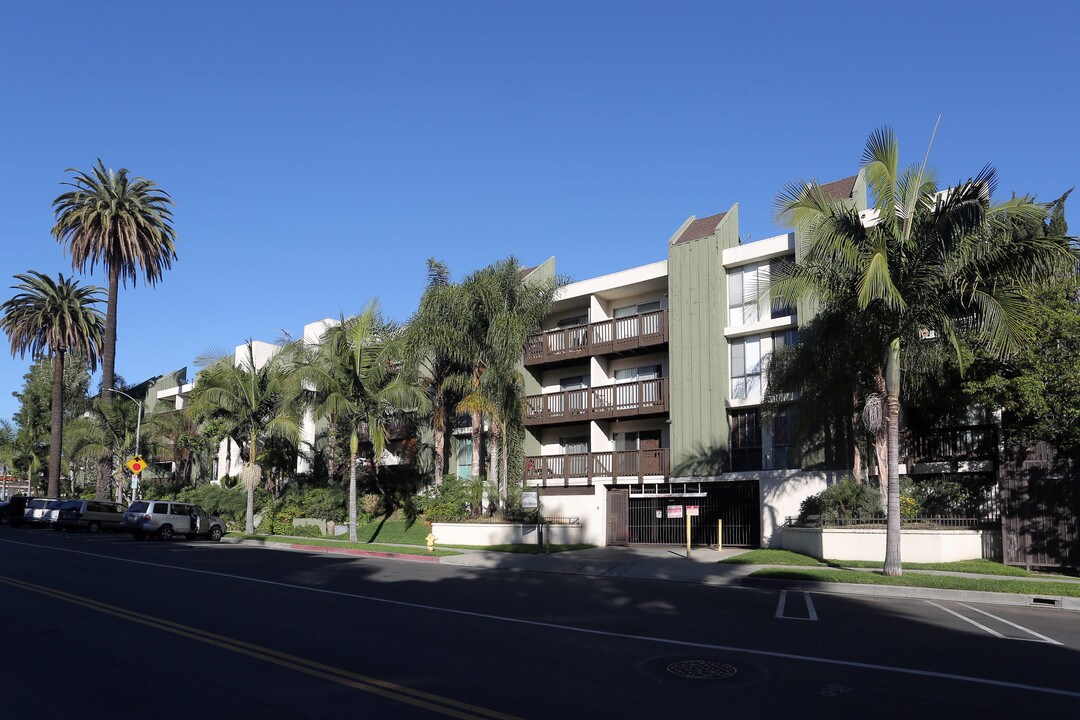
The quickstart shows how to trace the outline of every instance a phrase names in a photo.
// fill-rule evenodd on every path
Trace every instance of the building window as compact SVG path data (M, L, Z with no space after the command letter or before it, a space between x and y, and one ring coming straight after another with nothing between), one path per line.
M732 341L730 345L731 361L731 399L761 399L761 362L760 341L757 337Z
M570 438L560 438L560 444L563 448L565 457L567 477L588 477L588 467L589 437L572 437Z
M640 367L619 369L615 373L615 402L617 408L632 408L641 405L654 405L661 401L659 382L643 382L658 380L661 376L661 365L649 365Z
M798 331L794 329L773 333L772 337L773 343L773 352L776 352L785 347L795 345L798 341Z
M661 300L657 300L618 308L614 309L613 314L616 340L624 340L637 337L643 334L654 334L662 331L662 316L656 312L662 309ZM642 317L647 312L652 314Z
M731 469L736 472L762 469L762 438L759 409L733 411L730 415L731 440L730 447Z
M768 282L767 271L767 266L749 265L731 271L727 276L728 286L728 302L729 310L728 325L734 327L752 324L759 322L759 313L758 298L761 292L765 290Z
M796 307L779 301L774 299L771 303L771 319L790 317L797 322L797 311ZM794 256L790 256L785 258L778 258L770 261L769 270L769 278L776 277L783 266L792 264L794 261Z
M471 479L472 475L472 437L465 437L457 439L457 450L456 454L457 466L457 476L462 479Z
M772 469L798 469L799 463L794 451L793 442L797 418L795 409L787 409L774 415L772 426Z

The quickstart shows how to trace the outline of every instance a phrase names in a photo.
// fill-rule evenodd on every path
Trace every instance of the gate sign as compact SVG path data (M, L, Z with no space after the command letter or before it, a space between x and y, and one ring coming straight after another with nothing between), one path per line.
M695 505L686 505L686 511L687 515L692 517L699 516L699 506Z
M683 505L670 505L666 507L666 517L669 519L677 519L683 517Z
M521 496L522 509L534 509L538 507L538 492L523 492Z
M136 476L146 469L147 465L146 461L141 456L137 455L127 461L126 465L131 472Z

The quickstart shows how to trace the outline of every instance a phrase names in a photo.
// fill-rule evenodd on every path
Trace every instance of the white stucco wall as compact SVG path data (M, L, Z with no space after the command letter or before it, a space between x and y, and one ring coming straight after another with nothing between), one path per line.
M883 528L861 528L857 529L835 528L786 528L780 533L784 549L822 559L847 560L884 561L887 531ZM906 562L934 563L983 558L983 530L902 530L901 557Z
M761 544L762 548L773 547L780 547L782 541L777 532L787 517L798 516L801 503L806 497L822 491L837 479L836 474L832 473L791 470L779 470L728 474L724 479L757 479L759 483L759 491L761 514Z
M432 532L435 536L437 545L457 545L480 546L506 544L537 544L537 525L531 525L500 523L432 523ZM578 526L556 525L545 525L546 540L547 544L581 544L582 527Z
M581 539L577 541L600 546L606 544L606 489L602 486L588 486L579 488L547 488L540 491L541 510L545 517L569 518L577 518L581 528Z

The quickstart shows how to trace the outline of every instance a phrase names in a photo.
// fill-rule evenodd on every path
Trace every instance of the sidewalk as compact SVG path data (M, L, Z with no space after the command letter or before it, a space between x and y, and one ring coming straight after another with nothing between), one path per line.
M1080 611L1080 597L1038 596L1042 602L1034 602L1035 596L993 592L859 584L762 579L748 577L754 572L765 567L777 566L721 564L721 560L747 552L744 548L724 550L694 548L688 559L685 547L664 545L611 546L543 555L533 555L442 547L460 553L453 556L435 557L340 549L303 545L303 537L290 544L260 543L256 541L231 539L232 543L256 545L267 548L375 556L472 568L525 572L537 572L652 581L681 582L715 586L729 586L793 590L819 593L901 598L966 601L990 604L1020 606L1042 605ZM920 573L973 578L1029 580L1035 582L1080 582L1070 578L1004 578L1000 576L906 569L905 573ZM853 570L873 571L866 568L846 568Z

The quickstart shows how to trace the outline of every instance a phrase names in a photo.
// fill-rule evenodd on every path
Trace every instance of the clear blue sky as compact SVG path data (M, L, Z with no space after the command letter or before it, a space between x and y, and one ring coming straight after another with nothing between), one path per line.
M426 257L442 257L458 276L512 253L528 266L555 254L559 272L581 279L666 258L665 240L690 214L709 215L740 202L741 233L759 239L782 231L772 224L771 199L789 181L813 176L824 182L855 173L866 135L882 123L897 129L908 162L920 160L937 114L944 115L932 157L945 182L966 178L991 161L1002 176L999 194L1030 192L1047 201L1080 181L1076 39L1080 10L1067 2L786 3L652 2L323 2L0 2L0 129L5 155L0 181L0 299L10 297L11 275L31 269L71 274L70 262L50 235L51 205L70 166L88 170L97 158L155 180L174 196L179 260L156 289L128 288L120 294L117 371L131 383L187 365L204 349L230 349L249 337L271 341L322 317L354 312L373 296L399 321L408 318L422 290ZM0 351L0 417L11 417L27 363ZM1076 197L1068 214L1074 234L1080 227Z

